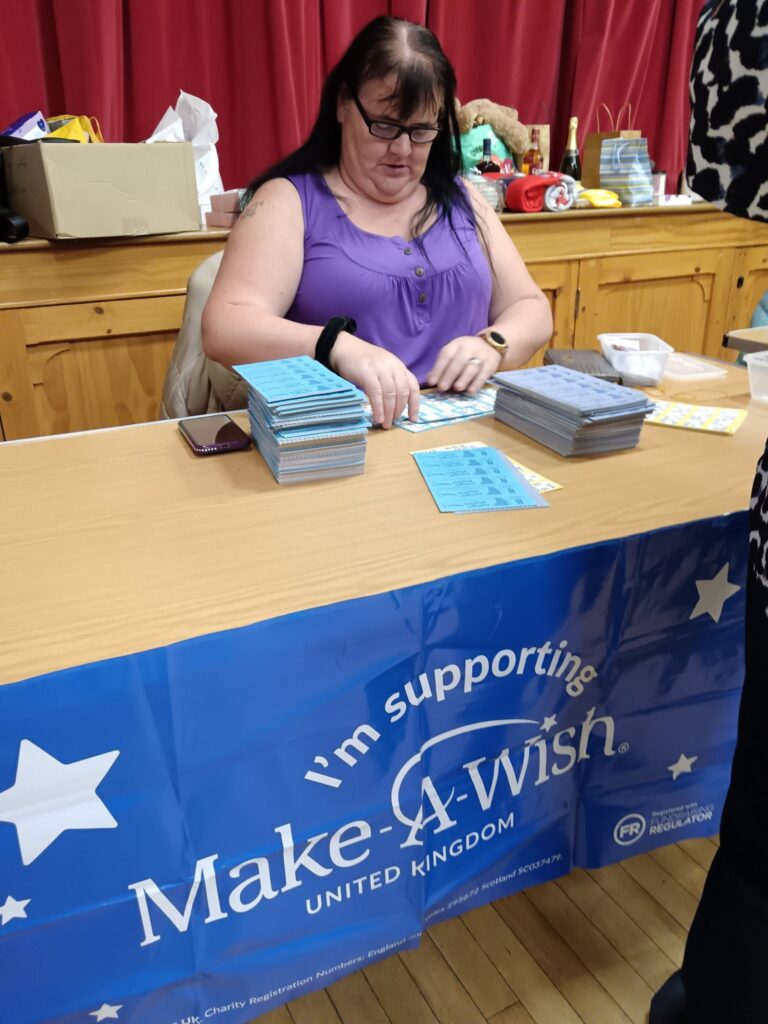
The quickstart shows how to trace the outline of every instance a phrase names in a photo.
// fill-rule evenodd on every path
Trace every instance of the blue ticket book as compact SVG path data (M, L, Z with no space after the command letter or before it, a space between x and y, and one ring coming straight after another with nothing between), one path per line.
M636 447L644 419L655 407L643 392L601 380L591 375L557 365L547 365L518 371L503 371L492 378L499 385L494 412L498 419L565 456L594 454Z
M279 483L292 483L363 473L367 441L368 421L364 413L365 397L359 389L308 356L299 357L236 366L232 368L248 383L248 408L253 438L259 451Z

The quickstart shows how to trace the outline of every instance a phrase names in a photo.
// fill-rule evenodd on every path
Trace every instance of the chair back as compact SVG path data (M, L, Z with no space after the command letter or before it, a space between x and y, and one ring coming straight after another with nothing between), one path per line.
M177 337L164 383L159 417L168 419L243 408L247 406L247 387L241 378L226 367L208 358L203 351L201 333L202 313L216 277L224 250L205 258L189 278L181 328Z

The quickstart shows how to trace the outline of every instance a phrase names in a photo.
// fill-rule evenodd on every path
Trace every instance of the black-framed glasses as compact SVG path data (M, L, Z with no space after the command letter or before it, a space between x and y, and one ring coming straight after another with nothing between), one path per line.
M371 135L382 140L394 141L403 134L408 134L411 143L419 145L431 143L436 139L442 129L437 127L419 126L407 126L388 120L374 120L369 117L360 102L355 92L347 85L348 90L359 112Z

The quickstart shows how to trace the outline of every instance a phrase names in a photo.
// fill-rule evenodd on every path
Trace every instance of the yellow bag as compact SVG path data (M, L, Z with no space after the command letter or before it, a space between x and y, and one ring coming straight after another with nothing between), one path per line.
M589 206L597 208L604 208L621 207L622 204L617 193L606 189L585 189L578 193L576 203L577 207L584 207Z
M95 117L64 115L48 118L47 123L53 129L49 132L49 137L65 138L82 143L94 142L103 143L104 141L98 121Z

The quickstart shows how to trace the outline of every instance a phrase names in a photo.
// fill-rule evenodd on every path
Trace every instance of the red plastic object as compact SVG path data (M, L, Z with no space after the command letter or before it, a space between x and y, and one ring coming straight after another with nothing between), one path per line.
M545 188L551 183L548 175L527 175L515 179L508 184L505 195L505 204L510 211L529 213L540 212L543 208Z
M505 192L505 205L510 211L529 213L542 211L546 203L548 209L553 212L570 207L573 201L571 186L572 179L556 172L549 172L542 174L533 174L519 177L510 182ZM547 192L556 186L551 199L547 202Z

